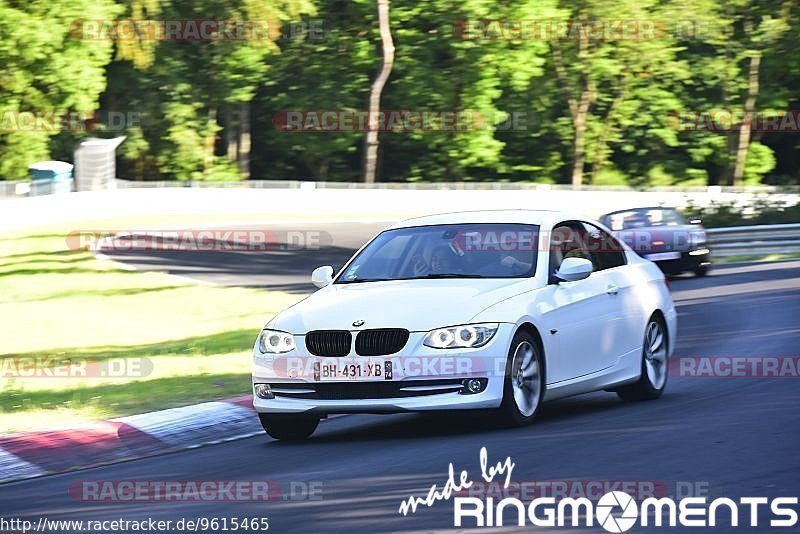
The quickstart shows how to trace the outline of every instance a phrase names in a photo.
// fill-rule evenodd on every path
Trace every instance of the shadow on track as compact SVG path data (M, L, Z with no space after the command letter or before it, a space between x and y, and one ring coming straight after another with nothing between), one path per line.
M534 438L537 430L550 430L554 424L568 423L574 419L602 413L607 415L620 410L630 409L634 404L622 402L616 395L609 393L558 400L544 404L535 422L531 426L514 428L505 427L497 421L497 417L490 411L451 412L445 413L379 415L373 416L358 416L365 421L358 425L345 428L330 428L338 426L335 419L323 424L309 441L304 443L292 443L273 441L264 444L293 447L307 445L408 440L488 434L529 432Z

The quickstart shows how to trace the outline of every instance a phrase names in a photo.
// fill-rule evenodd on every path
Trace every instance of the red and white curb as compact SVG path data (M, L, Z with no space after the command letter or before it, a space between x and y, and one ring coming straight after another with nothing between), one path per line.
M209 402L109 420L74 429L23 433L0 437L0 482L5 482L139 458L249 437L264 433L251 405L252 397L246 396L223 401Z

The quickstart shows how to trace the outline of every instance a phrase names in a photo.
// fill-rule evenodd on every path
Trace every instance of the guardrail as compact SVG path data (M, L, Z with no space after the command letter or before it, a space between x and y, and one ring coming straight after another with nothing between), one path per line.
M318 190L336 189L365 190L515 190L548 192L553 191L564 191L633 192L703 194L717 195L728 194L741 195L786 195L795 198L800 196L800 186L772 186L768 185L750 186L659 186L640 188L625 186L610 186L555 184L527 182L387 182L368 184L357 182L338 182L287 180L247 180L228 182L205 181L134 181L117 178L102 189L208 188L239 189L287 189ZM51 191L30 181L8 182L0 180L0 198L9 198L41 195L59 191Z
M383 190L524 190L547 191L604 191L627 192L675 192L686 193L725 194L800 195L800 186L775 186L771 185L739 186L697 186L656 186L636 188L624 185L598 185L586 184L577 186L569 184L556 184L533 182L494 182L472 181L448 182L380 182L374 183L297 180L255 180L229 181L134 181L118 178L112 184L117 188L173 188L177 187L200 188L305 189L360 189Z
M68 179L43 179L30 181L0 182L0 198L12 198L34 196L50 195L56 193L67 193L72 191L73 187L73 178Z
M710 229L707 230L709 244L713 256L724 257L743 255L788 254L800 253L800 223L789 224L746 226Z

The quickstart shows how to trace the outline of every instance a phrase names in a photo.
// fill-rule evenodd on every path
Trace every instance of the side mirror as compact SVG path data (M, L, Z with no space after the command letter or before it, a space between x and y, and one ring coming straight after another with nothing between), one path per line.
M325 287L331 284L333 280L334 269L330 266L322 266L317 268L312 272L311 276L311 280L314 285L319 288Z
M572 257L564 259L555 274L555 278L559 280L569 282L581 280L589 277L593 270L593 264L589 259Z

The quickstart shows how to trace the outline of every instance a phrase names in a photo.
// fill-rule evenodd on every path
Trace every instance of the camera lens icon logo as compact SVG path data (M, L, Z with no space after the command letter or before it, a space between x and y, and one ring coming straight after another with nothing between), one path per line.
M625 532L632 528L638 519L638 509L635 500L627 493L619 491L613 491L603 495L599 500L595 508L595 513L597 521L606 531L614 533L620 533Z

